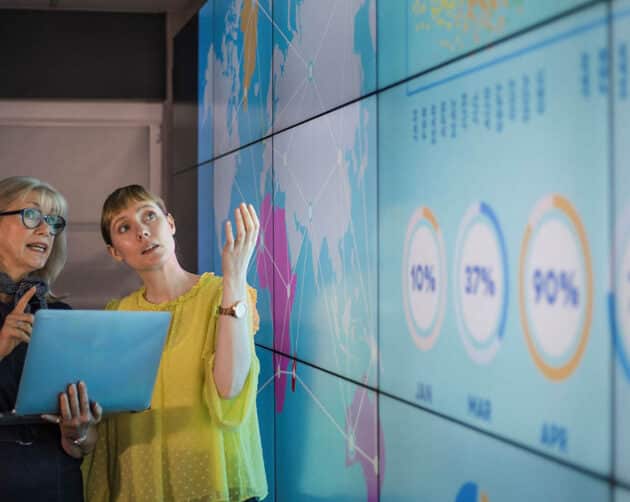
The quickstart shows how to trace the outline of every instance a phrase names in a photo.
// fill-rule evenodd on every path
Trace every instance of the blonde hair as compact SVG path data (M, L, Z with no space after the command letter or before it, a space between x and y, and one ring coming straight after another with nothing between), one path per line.
M155 203L162 211L164 215L168 215L164 201L159 197L147 190L141 185L134 184L118 188L108 196L103 205L101 216L101 232L103 239L107 245L112 246L111 233L111 224L118 213L125 209L133 202L142 202L146 201Z
M0 212L4 210L15 201L20 198L26 198L30 193L38 194L40 206L46 211L56 215L67 216L67 203L65 198L51 185L33 177L21 176L14 176L0 180ZM36 271L38 275L50 286L56 279L64 267L67 257L67 248L66 233L62 232L54 237L52 250L46 264L43 268ZM51 294L51 298L56 298Z

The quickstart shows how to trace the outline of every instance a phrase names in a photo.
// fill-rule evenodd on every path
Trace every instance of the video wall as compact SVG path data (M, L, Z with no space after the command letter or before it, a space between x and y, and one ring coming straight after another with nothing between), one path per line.
M209 0L198 13L197 111L198 269L219 273L224 224L240 201L253 202L261 221L260 239L247 279L257 290L261 327L256 339L261 368L258 405L271 500L284 501L532 501L630 501L630 94L629 90L630 0Z

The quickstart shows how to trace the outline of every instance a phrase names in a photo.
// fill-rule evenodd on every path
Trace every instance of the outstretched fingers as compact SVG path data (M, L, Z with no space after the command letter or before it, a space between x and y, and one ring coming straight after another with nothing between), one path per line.
M259 220L253 205L243 202L236 207L234 211L234 225L232 225L228 219L225 224L225 229L226 239L222 255L222 270L224 277L244 277L247 273L252 255L257 243L260 224ZM236 232L235 237L232 232L233 228Z

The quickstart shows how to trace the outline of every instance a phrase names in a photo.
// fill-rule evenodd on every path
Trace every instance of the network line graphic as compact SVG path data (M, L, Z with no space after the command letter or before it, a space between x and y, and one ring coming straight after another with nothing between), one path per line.
M310 0L286 2L284 14L281 1L274 3L273 15L268 1L224 2L223 11L213 13L221 21L206 60L213 69L212 81L205 80L203 120L212 120L216 160L213 164L215 257L220 257L224 223L238 203L251 200L258 212L261 223L259 242L248 272L248 282L257 289L262 326L273 335L273 375L260 386L259 393L273 383L277 414L294 413L293 393L299 393L311 403L318 419L315 428L342 435L335 449L348 467L358 462L362 468L368 500L378 500L379 452L383 466L383 445L374 392L366 388L376 386L377 351L376 332L376 186L376 100L372 98L346 107L256 143L270 131L272 115L275 130L284 129L363 94L366 72L375 81L374 53L375 49L375 1L330 2L330 9ZM334 378L324 390L304 376L314 374L310 364L350 379ZM360 36L366 36L364 53L355 46ZM264 347L266 333L258 333L256 341ZM359 25L361 34L347 29ZM248 147L222 155L247 143ZM322 78L336 73L341 79ZM371 67L365 72L366 57ZM297 365L297 358L309 364Z
M261 6L261 12L272 23L274 36L273 66L274 86L274 130L279 130L367 93L375 88L376 9L374 0L352 0L341 2L328 0L316 2L295 0L274 3L273 16Z
M374 434L378 420L375 399L367 396L373 393L364 388L357 388L354 396L352 405L347 414L345 428L339 421L326 407L310 386L298 375L293 371L278 371L259 386L258 394L280 377L281 372L288 378L294 378L298 385L310 398L315 406L329 422L343 439L346 445L346 464L351 465L358 462L362 466L367 483L367 501L378 500L378 493L379 475L381 479L384 475L385 459L385 453L382 430L378 430L378 436ZM380 452L378 451L377 440L380 445Z
M233 200L253 200L260 209L261 231L256 257L250 265L250 276L256 277L252 283L258 281L259 294L266 287L272 291L273 346L276 350L286 354L300 356L300 336L319 336L331 333L331 343L335 364L331 371L349 373L350 366L346 364L355 358L352 347L346 347L347 334L335 319L338 315L335 308L327 298L330 292L325 285L327 279L321 271L313 275L316 295L324 301L328 329L305 334L301 302L295 309L293 304L297 293L299 302L308 286L297 279L307 276L308 260L303 260L298 273L294 272L289 259L289 245L285 228L285 208L273 207L269 192L263 200L257 190L251 190L251 186L260 186L260 183L240 182L239 170L244 172L246 180L255 181L260 177L253 166L259 163L254 150L250 147L236 155L222 159L215 171L215 200L219 205L222 191L217 188L225 182L220 178L232 169L236 171L229 178L232 184L231 191ZM334 417L299 374L296 363L289 369L291 358L274 355L274 375L260 386L260 392L275 380L276 412L282 412L290 381L292 391L296 392L296 384L305 391L335 430L342 431L349 463L358 462L363 466L368 484L368 491L376 490L378 467L376 463L376 445L377 423L375 399L370 401L364 388L357 387L352 396L348 394L347 387L338 379L339 395L346 413L346 430L339 424L342 419ZM376 362L375 326L371 326L372 332L364 335L360 341L368 344L369 357L366 366L358 368L363 375L361 383L369 386L368 375L374 377ZM360 288L364 295L361 304L373 314L375 306L364 294L368 291L375 291L374 278L368 273L366 279L361 278L362 284L370 284ZM307 239L302 237L297 252L298 256L306 253ZM356 249L356 231L351 255L358 261L360 252ZM292 332L290 319L295 310L298 314L293 324L297 328ZM352 288L342 282L341 286L345 291ZM308 205L319 211L320 205ZM308 192L307 188L301 188L301 192ZM333 188L339 183L329 183ZM325 190L319 197L325 197ZM328 135L324 128L324 138ZM364 211L366 202L362 200ZM337 296L345 297L345 293Z

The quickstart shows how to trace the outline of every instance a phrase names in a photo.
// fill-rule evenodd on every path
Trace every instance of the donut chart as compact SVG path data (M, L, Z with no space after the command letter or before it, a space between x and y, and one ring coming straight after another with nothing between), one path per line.
M446 256L443 235L434 213L427 207L422 206L415 210L409 221L406 234L402 272L402 283L405 315L409 331L417 347L422 351L429 351L438 339L444 318L446 298Z
M470 358L478 364L487 364L495 357L504 336L508 305L509 287L508 281L509 271L505 239L497 215L490 205L484 202L479 202L470 206L461 220L457 239L454 269L455 286L454 291L454 299L460 336Z
M559 381L570 377L579 365L588 343L593 313L593 273L591 255L586 231L579 215L572 203L562 195L554 194L540 199L531 212L522 242L519 269L519 304L522 328L530 355L540 372L549 380Z

